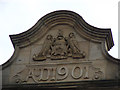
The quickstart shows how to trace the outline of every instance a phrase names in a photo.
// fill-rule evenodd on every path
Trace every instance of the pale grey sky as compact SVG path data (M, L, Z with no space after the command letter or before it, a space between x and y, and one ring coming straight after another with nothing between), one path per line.
M33 26L41 17L53 11L60 10L70 10L75 12L82 16L86 22L93 26L100 28L111 28L115 45L109 52L110 54L111 55L116 58L118 57L118 1L120 0L0 0L0 41L0 64L1 64L7 61L12 55L14 51L14 50L13 46L9 37L9 35L16 34L18 34L27 30Z

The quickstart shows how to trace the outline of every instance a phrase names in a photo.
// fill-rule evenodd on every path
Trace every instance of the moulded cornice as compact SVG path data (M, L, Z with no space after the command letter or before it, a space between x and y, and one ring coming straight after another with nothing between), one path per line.
M95 27L92 26L85 22L85 21L81 16L74 12L65 10L61 10L59 11L55 11L48 14L43 17L39 20L38 21L33 27L26 31L22 33L14 35L10 35L10 37L14 47L16 46L20 47L24 47L29 45L31 44L40 38L43 37L48 30L54 26L60 24L66 24L72 26L74 28L76 28L77 32L82 36L91 40L99 42L105 41L107 46L107 49L108 51L113 47L114 43L112 37L111 29L103 29Z

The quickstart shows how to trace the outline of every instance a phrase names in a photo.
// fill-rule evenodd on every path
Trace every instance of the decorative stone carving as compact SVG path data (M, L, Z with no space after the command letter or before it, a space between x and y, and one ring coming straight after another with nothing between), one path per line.
M47 60L45 59L49 58L53 60L58 60L65 59L69 57L73 57L71 58L76 59L85 58L85 52L80 50L79 47L78 43L75 38L75 34L73 33L69 33L69 36L67 37L63 36L63 32L60 30L59 29L57 37L55 37L51 35L47 35L46 39L45 40L42 48L40 52L41 53L35 54L33 56L33 60L41 61L43 60Z
M26 68L25 68L21 71L15 74L12 78L13 82L16 83L37 83L52 82L67 81L89 80L102 80L103 78L103 71L99 68L97 68L91 65L92 64L87 65L89 64L83 65L85 64L80 64L80 63L76 65L77 64L68 64L70 63L62 65L61 64L55 65L54 64L51 68L50 66L32 65L26 66Z
M79 14L69 11L63 10L61 11L56 11L48 14L43 17L31 28L29 30L19 34L14 35L10 35L11 40L13 44L15 50L11 58L7 62L2 65L1 64L2 74L2 90L6 90L7 89L12 90L17 89L21 89L23 90L27 88L31 90L34 89L70 89L87 89L85 90L92 89L109 89L113 90L119 88L120 78L120 60L112 57L113 56L109 55L107 51L108 51L113 47L114 43L112 38L112 34L110 29L105 29L97 28L88 24Z
M103 77L103 72L99 69L101 68L97 68L92 66L93 67L91 67L94 72L93 73L93 80L101 80Z

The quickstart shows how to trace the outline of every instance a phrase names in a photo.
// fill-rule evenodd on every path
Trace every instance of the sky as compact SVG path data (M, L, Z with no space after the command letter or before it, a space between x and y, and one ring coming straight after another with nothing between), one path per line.
M2 64L4 63L13 55L14 49L11 41L9 35L18 34L23 32L31 28L31 27L35 25L35 24L40 18L49 13L58 10L70 10L75 12L82 16L85 21L91 25L100 28L111 28L114 42L115 44L114 46L109 52L110 55L116 58L118 58L118 4L119 0L0 0L0 41L0 64Z

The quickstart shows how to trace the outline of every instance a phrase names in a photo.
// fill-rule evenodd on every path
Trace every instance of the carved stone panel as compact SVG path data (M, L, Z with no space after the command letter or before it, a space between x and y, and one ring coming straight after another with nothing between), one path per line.
M69 33L69 35L67 37L63 36L63 32L60 30L59 29L57 34L59 34L55 36L57 37L55 37L51 35L47 35L41 50L38 54L34 54L33 56L33 60L38 61L42 61L48 59L46 58L50 58L52 60L56 60L67 59L69 57L73 57L71 58L76 59L85 58L86 54L85 56L85 52L80 50L79 47L78 43L75 38L75 34L73 32Z
M16 73L11 77L12 83L24 83L22 84L29 83L43 83L50 82L48 83L56 82L60 82L77 81L94 80L100 80L104 79L104 71L103 71L99 68L93 66L92 63L87 61L88 62L78 62L80 63L73 62L75 63L54 64L38 65L26 65L26 67L22 70Z
M114 44L112 38L111 30L109 29L102 29L94 27L85 22L79 15L73 12L69 11L66 11L62 10L64 11L59 11L53 12L47 15L42 18L31 28L27 31L19 34L17 35L10 35L11 40L15 49L15 51L13 55L10 59L9 61L2 65L3 75L3 82L5 89L8 87L15 87L20 85L20 87L24 86L28 86L29 88L29 85L36 87L37 85L41 90L41 87L45 86L49 87L48 83L53 88L55 84L59 86L70 86L74 85L76 87L83 85L86 86L89 84L91 85L94 84L90 82L98 82L98 84L105 80L114 80L119 78L120 77L118 71L120 60L116 59L109 55L107 51L111 49ZM76 85L73 84L76 83Z

